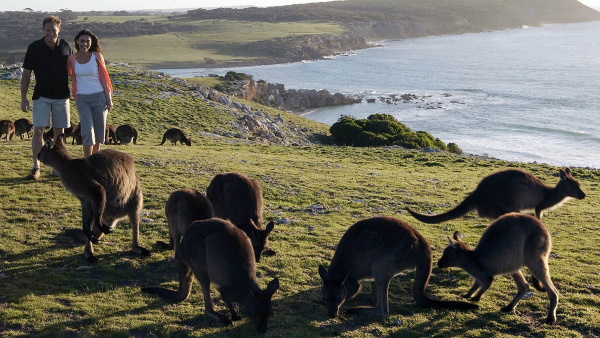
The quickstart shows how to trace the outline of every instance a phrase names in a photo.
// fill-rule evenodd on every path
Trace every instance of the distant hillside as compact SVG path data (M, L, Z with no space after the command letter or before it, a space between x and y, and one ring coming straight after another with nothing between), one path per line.
M64 20L62 35L69 40L81 29L86 28L99 34L111 61L131 63L151 68L169 68L210 67L232 65L250 65L289 62L316 58L355 49L368 48L371 41L487 31L555 23L578 22L600 20L600 13L574 0L346 0L317 3L261 8L222 8L210 10L202 9L191 10L184 14L154 15L141 16L134 13L76 13L66 9L57 14ZM38 24L47 13L35 12L1 12L0 17L0 62L7 63L19 62L28 43L41 36Z

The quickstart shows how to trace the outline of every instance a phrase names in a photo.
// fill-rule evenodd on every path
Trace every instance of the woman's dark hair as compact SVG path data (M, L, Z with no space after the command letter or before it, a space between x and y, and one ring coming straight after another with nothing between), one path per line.
M76 50L79 51L78 40L82 35L87 35L91 38L91 42L90 51L92 52L96 52L101 53L101 49L98 38L93 34L90 30L84 29L77 34L74 39L75 45Z

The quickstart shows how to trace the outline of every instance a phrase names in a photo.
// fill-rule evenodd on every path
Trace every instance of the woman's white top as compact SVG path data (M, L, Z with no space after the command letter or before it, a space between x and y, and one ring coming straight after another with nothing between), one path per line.
M93 53L92 54L90 60L84 64L80 64L79 62L75 61L75 73L77 81L77 94L93 94L103 92L103 88L100 81L97 61Z

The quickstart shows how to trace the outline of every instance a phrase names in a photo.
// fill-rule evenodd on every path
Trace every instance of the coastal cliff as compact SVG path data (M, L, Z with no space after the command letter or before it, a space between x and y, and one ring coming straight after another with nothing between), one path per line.
M269 55L253 62L259 64L288 62L315 59L347 51L367 48L375 41L413 38L438 35L460 34L517 28L555 23L582 22L600 20L600 13L574 0L483 0L475 2L460 0L424 1L404 0L395 1L375 0L367 2L360 0L347 0L262 8L253 7L241 9L223 8L210 10L200 9L188 11L186 18L197 20L242 20L254 22L331 22L341 25L346 32L340 35L303 35L244 43L244 49L259 55ZM218 64L206 64L207 67L223 66Z

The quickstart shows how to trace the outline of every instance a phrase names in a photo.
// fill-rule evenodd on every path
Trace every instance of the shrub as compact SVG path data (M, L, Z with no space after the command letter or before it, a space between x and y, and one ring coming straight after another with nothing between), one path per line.
M463 150L455 143L448 143L447 147L449 152L453 153L458 154L463 154Z
M397 145L411 149L417 149L430 147L442 150L449 150L452 146L453 152L462 153L459 147L453 143L447 145L441 140L424 131L413 132L406 126L395 119L392 115L386 114L374 114L364 119L357 119L347 116L341 116L336 123L331 126L330 131L337 144L363 147L374 146Z

